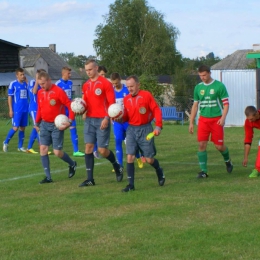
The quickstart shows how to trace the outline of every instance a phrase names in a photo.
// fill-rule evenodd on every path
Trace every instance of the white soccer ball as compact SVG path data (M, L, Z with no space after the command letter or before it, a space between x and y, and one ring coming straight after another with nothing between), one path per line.
M61 114L57 116L56 117L54 121L56 127L58 128L62 126L64 125L62 124L69 121L69 120L67 116L63 114Z
M86 102L81 98L75 98L71 103L71 108L73 112L79 114L83 114L86 110Z
M123 107L120 105L116 103L115 103L111 105L110 105L108 109L108 114L110 118L114 118L119 119L123 116Z

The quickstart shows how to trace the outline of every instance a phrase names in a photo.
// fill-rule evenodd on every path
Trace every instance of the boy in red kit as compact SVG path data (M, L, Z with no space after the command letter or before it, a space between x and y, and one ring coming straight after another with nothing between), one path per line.
M116 178L118 182L121 182L123 178L123 167L116 161L114 153L108 148L110 137L110 119L107 113L108 107L115 102L115 95L113 87L110 81L109 81L104 77L100 76L98 72L98 66L95 60L89 59L85 64L85 71L89 78L89 80L83 85L82 92L83 96L82 97L85 101L87 105L87 111L85 116L84 129L85 155L85 159L87 175L87 179L79 185L79 187L96 185L95 184L93 176L94 164L94 158L93 151L95 143L97 142L98 148L98 152L112 164L116 174Z
M71 111L70 104L71 102L64 91L60 88L52 83L50 77L46 72L43 71L38 74L38 82L41 88L38 92L37 102L38 104L38 108L35 123L35 127L40 134L40 152L42 164L46 175L46 178L41 181L40 184L49 183L53 182L51 178L49 158L48 153L48 149L50 145L52 145L54 154L61 159L66 162L69 166L69 173L68 177L70 178L75 175L77 163L70 158L66 153L62 151L63 146L64 134L64 130L71 126L71 124L75 117L74 113ZM63 126L58 129L54 123L55 117L60 114L65 114L65 105L69 111L69 122L64 123Z
M162 128L162 114L160 108L149 91L140 90L140 85L138 77L134 76L129 76L126 80L126 85L130 94L124 97L124 114L122 119L123 123L128 121L129 125L126 131L126 143L127 165L127 171L129 184L121 192L128 192L135 189L134 182L135 169L134 165L135 155L139 148L143 152L146 162L150 164L155 169L158 179L159 186L163 186L165 181L163 170L160 166L158 160L154 158L156 151L154 141L154 137L147 142L146 137L149 133L154 132L157 137L160 133ZM152 122L155 117L156 126L154 130L151 123Z
M253 128L260 129L260 110L258 110L253 106L247 106L245 110L246 119L244 125L245 134L244 143L244 158L242 164L245 167L247 167L248 160L248 156L250 151L254 132ZM260 142L259 140L258 147L258 151L256 160L255 164L255 168L249 176L250 178L257 177L259 176L260 168Z

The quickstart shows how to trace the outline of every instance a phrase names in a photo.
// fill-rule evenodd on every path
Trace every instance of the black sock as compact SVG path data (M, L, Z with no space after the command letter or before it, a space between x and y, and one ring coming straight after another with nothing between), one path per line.
M153 164L150 165L155 168L155 170L161 169L160 168L159 161L158 160L154 158L154 160Z
M87 179L92 181L93 179L94 162L94 157L93 153L89 154L85 154L85 159L86 169L87 175Z
M108 156L105 158L111 162L115 171L118 171L120 167L119 163L117 162L114 154L110 149L110 152Z
M163 176L163 173L161 168L159 164L159 161L158 160L154 158L154 160L153 164L150 165L155 169L157 174L159 178Z
M130 185L134 186L134 180L135 170L134 163L127 163L127 170L128 180Z
M69 156L68 154L64 152L63 157L61 157L62 160L67 163L71 166L74 166L75 163L74 162Z

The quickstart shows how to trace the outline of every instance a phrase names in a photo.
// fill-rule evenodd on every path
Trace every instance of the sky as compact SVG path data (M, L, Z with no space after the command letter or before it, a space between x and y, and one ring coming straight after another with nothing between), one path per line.
M38 1L34 0L16 0L0 1L0 39L24 46L28 45L32 47L47 47L51 44L56 44L56 51L60 53L63 52L72 52L76 55L96 56L93 46L93 41L96 37L95 32L96 27L100 24L104 24L104 15L108 14L109 10L109 5L116 1L108 0L91 1L87 0L42 0ZM191 59L204 56L211 52L220 58L224 58L237 50L248 49L252 49L252 44L260 44L260 21L259 17L260 7L260 0L213 0L209 1L201 0L184 0L180 1L168 0L147 0L147 4L164 15L164 21L171 24L179 30L180 34L176 43L177 50L185 57Z

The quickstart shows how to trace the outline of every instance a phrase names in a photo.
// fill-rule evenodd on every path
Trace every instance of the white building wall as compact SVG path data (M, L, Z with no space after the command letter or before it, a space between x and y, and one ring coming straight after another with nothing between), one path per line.
M257 107L257 102L256 79L256 70L212 70L211 73L212 78L216 79L222 82L226 87L229 94L230 109L226 121L226 126L243 126L245 118L244 111L246 106L252 105Z

